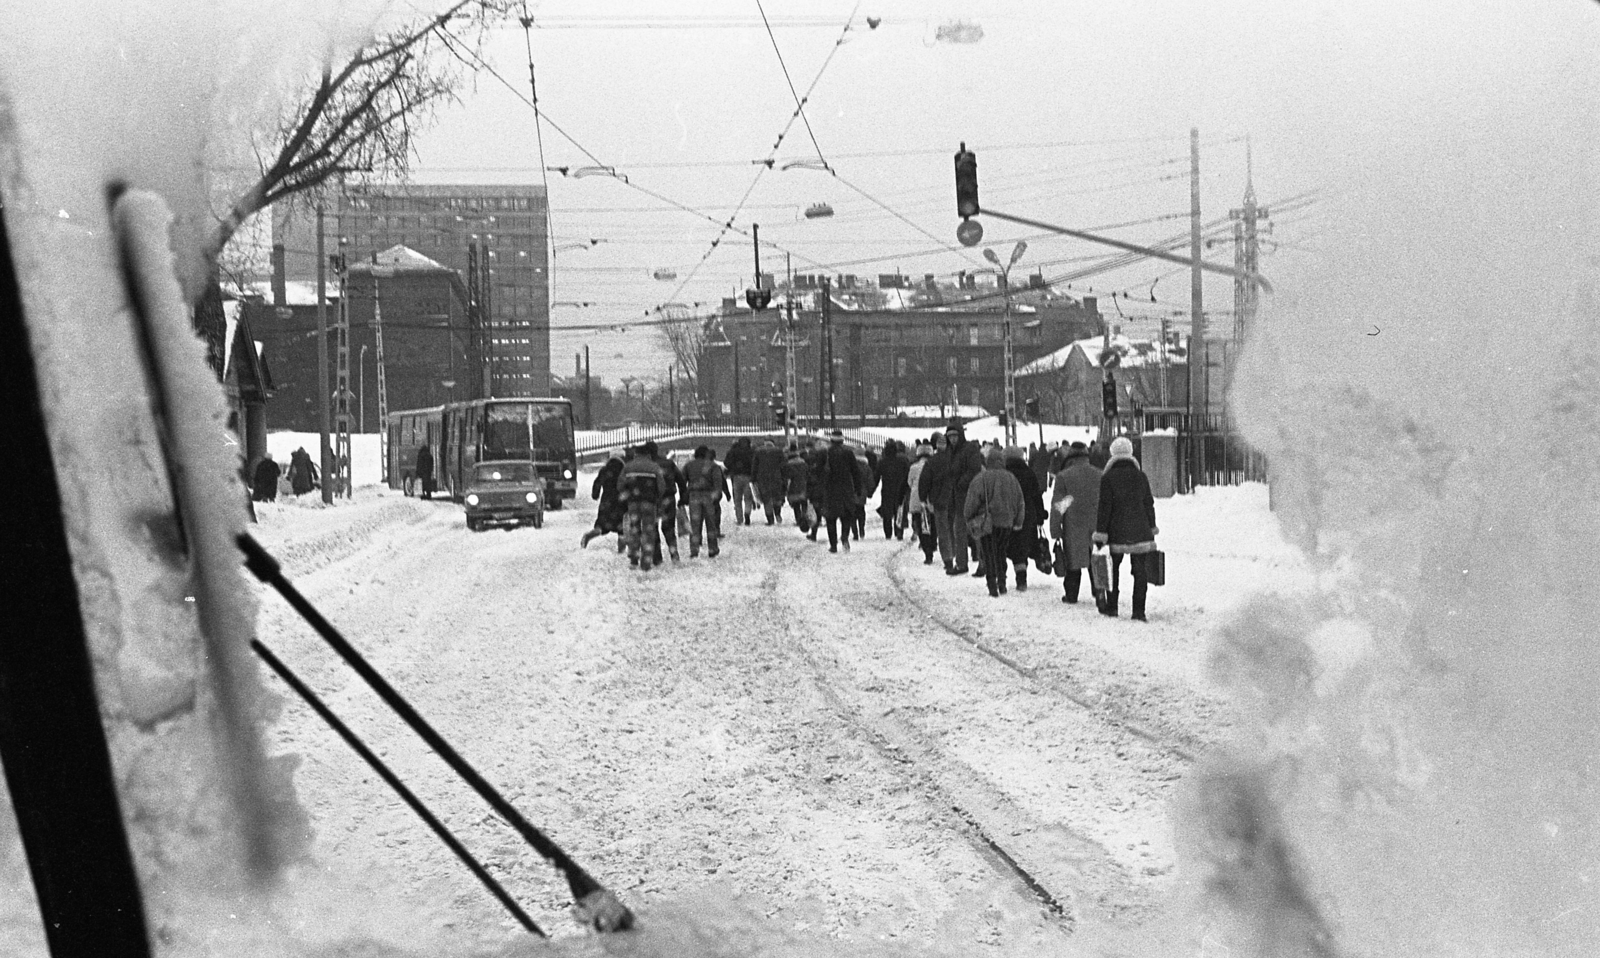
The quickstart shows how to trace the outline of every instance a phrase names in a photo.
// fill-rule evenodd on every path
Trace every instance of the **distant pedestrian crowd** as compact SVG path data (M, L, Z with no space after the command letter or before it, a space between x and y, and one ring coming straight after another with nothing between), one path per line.
M1102 614L1118 615L1121 569L1126 556L1133 584L1131 617L1145 621L1147 592L1155 567L1157 529L1151 487L1126 436L1103 447L1074 441L1057 449L987 446L968 441L961 425L952 425L911 448L888 439L880 450L851 450L837 428L822 442L806 436L782 449L772 440L737 439L723 462L704 444L682 468L650 441L613 453L595 478L591 495L600 503L594 527L583 535L583 546L606 533L618 535L617 550L643 571L679 558L678 537L686 530L691 557L717 558L722 548L722 501L732 501L735 525L750 525L759 512L768 527L785 524L785 507L794 526L811 542L825 529L830 552L847 551L867 534L867 505L875 494L884 538L904 539L908 529L931 566L937 553L947 575L981 577L992 597L1029 588L1029 566L1063 580L1062 602L1078 603L1086 572L1091 572L1091 591Z

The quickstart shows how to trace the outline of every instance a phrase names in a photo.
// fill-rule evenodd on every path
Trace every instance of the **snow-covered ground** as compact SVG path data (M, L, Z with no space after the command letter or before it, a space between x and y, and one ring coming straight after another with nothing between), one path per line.
M788 526L735 527L728 511L721 557L690 559L645 574L629 568L610 536L579 549L593 505L551 513L544 529L470 533L458 506L369 487L327 509L314 497L260 505L256 534L310 598L520 810L640 913L645 934L633 954L900 954L1022 954L1103 953L1093 943L1159 935L1179 894L1169 803L1194 758L1227 730L1231 711L1205 680L1206 634L1251 592L1305 588L1310 572L1277 534L1263 486L1215 489L1157 504L1171 585L1152 590L1148 625L1060 603L1060 580L1034 573L1029 591L991 600L978 580L949 578L910 544L871 534L851 552L832 555ZM301 756L295 781L315 832L312 859L296 869L276 905L279 927L309 953L521 954L529 939L444 847L299 701L286 701L269 737L276 751ZM280 599L265 596L259 634L390 763L558 941L561 953L598 954L569 918L567 887L407 732ZM727 950L686 947L703 936Z

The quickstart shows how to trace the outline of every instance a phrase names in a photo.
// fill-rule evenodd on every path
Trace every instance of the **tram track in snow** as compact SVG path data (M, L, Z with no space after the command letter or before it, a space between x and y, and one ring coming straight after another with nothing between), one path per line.
M886 576L901 599L928 623L1030 681L1039 684L1084 710L1190 765L1197 761L1198 755L1188 746L1174 742L1118 708L1091 694L1079 684L1063 678L1046 678L1041 675L1042 669L1022 662L976 637L967 629L952 623L928 608L914 596L896 567L896 562L904 549L897 549L889 554L883 565Z

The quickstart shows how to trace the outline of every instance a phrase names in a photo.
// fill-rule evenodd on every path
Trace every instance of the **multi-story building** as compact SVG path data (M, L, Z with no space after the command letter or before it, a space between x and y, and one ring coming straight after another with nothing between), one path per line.
M703 415L710 419L747 419L766 415L773 390L785 381L784 303L792 291L795 302L797 412L806 419L836 411L839 417L891 417L904 407L978 407L997 413L1004 403L1003 298L997 289L965 281L954 287L937 284L931 276L914 284L905 277L882 276L875 287L848 275L833 278L827 320L832 342L833 404L827 403L827 341L824 334L821 281L815 276L796 276L793 290L780 286L769 309L755 312L730 299L709 327L697 372ZM1038 278L1012 292L1013 354L1017 366L1104 329L1095 299L1056 295Z
M375 313L382 315L383 359L388 408L395 411L435 405L481 393L483 369L481 337L472 323L465 284L456 272L403 246L381 252L377 264L353 262L343 285L349 308L348 356L350 431L376 432L379 428L378 346ZM270 296L245 299L238 309L272 360L274 428L313 432L321 430L318 379L317 309L314 285L274 279ZM335 390L335 326L341 289L336 275L328 287L329 390Z
M325 208L325 250L330 255L343 252L350 263L368 260L372 254L400 244L460 273L473 311L482 312L488 336L486 389L494 396L548 395L550 383L548 206L544 187L531 185L434 185L390 184L351 188L330 195ZM273 212L274 243L283 245L286 271L291 280L314 280L316 275L316 211L304 205L287 204Z

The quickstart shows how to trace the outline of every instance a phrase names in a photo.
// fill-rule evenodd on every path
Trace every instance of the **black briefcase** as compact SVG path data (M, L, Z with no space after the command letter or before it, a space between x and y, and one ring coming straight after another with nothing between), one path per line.
M1155 550L1144 555L1146 576L1148 584L1152 586L1162 586L1166 585L1165 566L1165 553L1160 550Z

